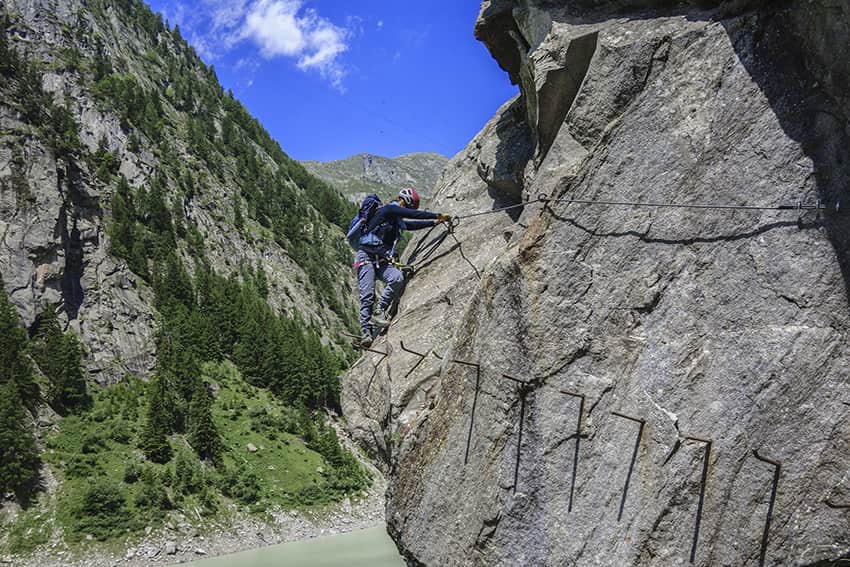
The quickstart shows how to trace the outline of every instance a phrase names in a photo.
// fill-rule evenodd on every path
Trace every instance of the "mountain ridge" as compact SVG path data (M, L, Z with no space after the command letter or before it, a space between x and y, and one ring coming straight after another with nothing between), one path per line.
M354 202L360 202L368 193L376 193L384 200L394 197L400 189L410 186L416 189L423 198L429 198L440 174L448 161L448 157L432 152L413 152L389 158L368 153L359 153L340 160L326 162L308 161L301 162L309 171L334 186Z

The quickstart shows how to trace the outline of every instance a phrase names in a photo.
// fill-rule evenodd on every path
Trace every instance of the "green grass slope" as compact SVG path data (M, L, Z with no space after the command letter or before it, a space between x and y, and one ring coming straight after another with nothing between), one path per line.
M184 516L201 528L237 512L259 513L274 509L315 508L368 488L370 477L352 455L339 447L334 433L321 419L283 404L266 390L249 385L230 362L204 364L203 375L216 393L212 412L225 446L221 462L216 468L198 458L182 433L168 438L176 457L166 465L147 462L137 445L143 428L148 389L144 382L132 376L112 387L94 392L91 410L62 418L45 432L43 459L51 471L50 482L15 522L0 526L0 552L23 558L48 542L82 555L95 545L119 546L140 538L148 527L157 529Z

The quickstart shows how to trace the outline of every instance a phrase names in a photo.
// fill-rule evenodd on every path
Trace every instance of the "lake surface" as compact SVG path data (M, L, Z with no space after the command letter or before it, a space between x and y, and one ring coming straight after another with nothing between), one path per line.
M189 563L193 567L404 567L405 563L386 531L385 525L373 528L335 535L281 544Z

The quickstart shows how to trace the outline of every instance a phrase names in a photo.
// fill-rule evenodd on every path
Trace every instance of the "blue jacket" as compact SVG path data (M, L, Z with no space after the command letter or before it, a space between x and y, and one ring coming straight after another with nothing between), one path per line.
M366 236L361 239L360 249L371 255L376 255L380 257L386 257L392 255L396 243L404 229L413 230L418 230L435 226L428 219L434 220L439 218L439 214L423 210L417 210L403 207L393 202L382 207L376 212L369 225Z

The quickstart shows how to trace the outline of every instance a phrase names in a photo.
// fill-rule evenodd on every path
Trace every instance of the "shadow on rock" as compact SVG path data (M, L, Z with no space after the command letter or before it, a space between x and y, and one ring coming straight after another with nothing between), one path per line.
M847 295L850 300L850 217L845 213L835 214L834 204L847 199L847 180L850 176L850 160L846 155L850 142L850 106L850 60L835 52L837 37L845 45L850 39L850 6L836 4L819 10L787 8L783 10L759 12L742 21L734 20L723 22L739 60L766 97L782 128L788 137L799 143L804 153L811 161L814 175L811 184L819 199L829 207L824 223L842 272Z
M484 147L478 159L477 170L479 177L487 184L492 196L494 193L504 199L510 200L510 204L517 204L521 198L524 185L523 179L525 168L534 153L534 135L525 118L523 98L517 98L495 126L495 133L498 141L494 150ZM496 201L493 207L507 206Z
M823 223L841 269L847 296L850 301L850 216L844 213L835 214L835 204L847 200L847 180L850 176L850 159L846 155L850 142L850 60L836 49L850 41L850 4L815 0L803 8L790 2L768 2L764 0L689 1L621 0L602 5L594 0L578 0L554 14L553 20L575 25L609 22L615 12L632 20L680 16L692 21L716 21L723 26L740 63L766 98L784 133L798 144L812 163L813 176L798 193L811 191L829 208Z

